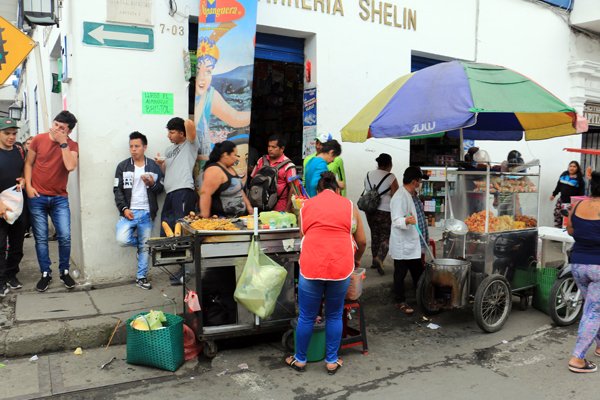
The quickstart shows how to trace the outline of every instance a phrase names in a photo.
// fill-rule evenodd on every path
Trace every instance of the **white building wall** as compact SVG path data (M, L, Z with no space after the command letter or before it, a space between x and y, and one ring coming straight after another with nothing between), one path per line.
M281 0L258 0L258 31L307 38L306 55L312 61L314 83L317 88L318 131L331 131L338 139L340 129L375 95L397 77L410 72L411 54L428 55L432 57L494 63L516 69L543 85L563 100L568 101L571 87L567 64L574 56L598 60L600 56L600 43L593 38L581 38L571 33L565 20L551 9L524 0L400 1L387 0L399 9L406 7L417 12L416 31L360 20L359 1L341 0L344 15L295 8L296 0L281 5ZM179 14L168 16L167 1L154 1L155 50L150 52L86 46L82 43L83 21L102 22L106 20L106 3L100 0L85 2L66 0L60 31L70 37L70 60L71 82L62 86L67 107L80 119L76 134L80 147L80 166L70 179L71 204L73 209L73 259L84 268L88 279L94 283L132 278L135 270L135 251L117 247L114 238L114 227L117 217L112 192L115 164L128 156L128 134L135 129L145 133L149 140L149 156L164 151L168 144L165 125L170 116L141 115L141 93L145 91L174 93L176 116L186 117L188 96L183 70L183 53L187 48L187 15L197 15L198 0L178 0ZM581 143L580 135L546 141L509 143L501 142L478 142L495 160L502 161L510 149L517 148L527 159L538 158L542 161L542 179L541 224L552 224L552 205L547 200L558 176L573 156L562 151L563 147L578 147ZM394 158L394 172L400 179L409 159L409 141L372 139L362 144L343 144L343 157L348 175L349 197L355 201L360 194L365 171L375 167L374 159L381 152L389 152ZM36 79L35 64L30 58L27 67L28 94L30 125L33 114L33 86ZM178 36L160 32L160 24L184 26L185 36ZM47 59L43 67L48 77L51 66ZM46 59L51 51L50 43L44 52ZM304 4L313 6L315 0L305 0Z

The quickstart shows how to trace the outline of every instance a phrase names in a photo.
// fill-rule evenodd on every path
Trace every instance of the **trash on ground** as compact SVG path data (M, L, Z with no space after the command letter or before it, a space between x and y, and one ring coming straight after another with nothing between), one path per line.
M113 362L115 359L116 361L116 357L112 357L109 361L105 363L100 366L100 369L103 369Z
M249 368L248 364L246 363L242 363L238 365L238 368L242 370L248 370Z
M227 369L225 369L225 370L217 374L217 376L222 376L226 375L229 370Z
M75 355L82 355L83 353L83 351L81 347L77 347L75 351L74 352Z
M433 330L436 330L440 328L440 325L433 323L429 323L426 327Z
M113 339L115 334L116 334L117 330L122 322L121 319L117 319L117 322L115 328L114 328L112 333L105 348L106 350L109 347Z
M31 362L39 360L39 357L36 355L32 356L29 360L30 361L33 361Z
M427 322L431 321L431 319L423 315L421 318L422 321Z
M0 364L0 368L2 368L6 367L6 365L1 363Z
M509 342L507 340L503 340L501 341L503 344L507 344Z

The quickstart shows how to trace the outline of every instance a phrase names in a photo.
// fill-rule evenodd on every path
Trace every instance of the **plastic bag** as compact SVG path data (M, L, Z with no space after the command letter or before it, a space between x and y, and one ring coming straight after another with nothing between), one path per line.
M185 324L183 324L183 335L184 353L184 357L185 361L188 361L198 357L198 356L202 350L202 347L197 341L195 333L192 329Z
M4 218L8 224L12 224L18 219L22 212L23 208L24 199L22 191L16 191L17 186L14 186L5 190L0 193L0 200L8 207L12 210L5 213Z
M287 270L267 256L260 250L258 242L253 239L250 246L248 257L243 270L238 280L234 294L234 299L260 318L266 318L272 314L287 275Z
M366 277L366 272L364 268L359 268L354 270L350 277L350 283L347 291L346 298L348 300L354 301L359 299L362 294L363 288L363 281Z

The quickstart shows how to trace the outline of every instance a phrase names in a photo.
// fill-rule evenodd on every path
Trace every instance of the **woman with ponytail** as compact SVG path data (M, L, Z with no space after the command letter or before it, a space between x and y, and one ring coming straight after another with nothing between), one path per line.
M239 157L235 143L228 141L224 141L215 145L209 156L209 159L204 168L204 174L203 181L200 192L200 215L204 218L208 218L215 215L222 217L234 217L250 213L252 209L250 203L243 190L243 186L242 177L238 176L233 166L237 164Z
M326 330L326 369L329 374L334 374L344 364L338 355L342 332L342 315L345 297L354 268L360 266L360 261L366 246L366 239L358 209L348 199L341 196L336 176L331 172L323 172L316 186L317 195L306 201L301 210L300 219L301 233L303 237L300 258L300 274L298 286L299 317L296 332L296 353L284 359L287 365L299 372L304 371L307 360L306 354L321 301L324 295Z

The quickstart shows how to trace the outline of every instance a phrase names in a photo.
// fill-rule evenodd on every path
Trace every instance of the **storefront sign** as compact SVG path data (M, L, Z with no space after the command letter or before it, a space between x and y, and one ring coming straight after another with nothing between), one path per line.
M600 127L600 103L592 103L586 102L584 106L583 114L588 121L589 126Z
M174 98L173 93L146 92L142 92L142 114L161 115L173 115L174 111Z
M30 37L23 33L5 19L0 16L0 84L3 84L27 56L31 50L35 47L35 43Z
M254 61L254 39L256 34L257 0L200 0L198 38L195 73L196 77L194 120L196 125L200 164L204 163L215 143L229 140L236 143L241 162L236 167L239 174L246 174L251 104ZM196 184L200 187L201 181L197 179Z
M408 30L416 31L417 27L417 11L415 10L392 3L384 2L377 0L358 0L358 4L360 9L358 16L362 21ZM259 0L268 4L291 7L299 9L344 17L344 0Z
M140 25L152 25L152 16L153 0L107 0L107 21L129 24Z

